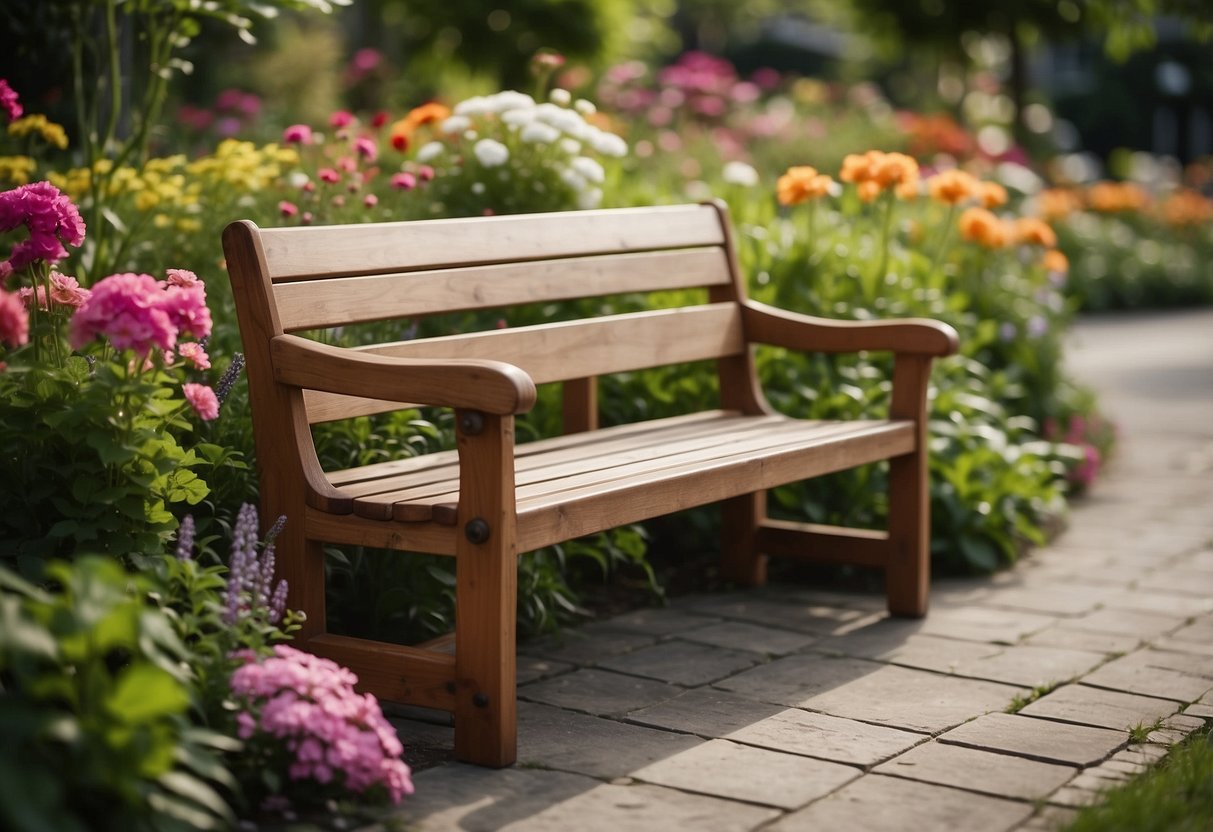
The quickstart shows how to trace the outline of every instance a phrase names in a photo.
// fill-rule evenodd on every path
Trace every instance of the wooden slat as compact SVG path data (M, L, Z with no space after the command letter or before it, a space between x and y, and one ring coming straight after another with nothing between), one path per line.
M368 519L352 514L337 515L327 513L309 506L305 515L305 530L310 539L336 544L343 544L453 556L455 552L455 532L450 526L433 523L392 523Z
M389 223L261 229L261 239L271 280L277 281L345 274L372 274L434 268L582 256L613 252L671 249L723 244L724 238L720 217L713 207L705 205L670 206Z
M386 700L450 711L454 710L455 657L445 653L388 643L328 634L321 634L308 639L300 646L308 651L331 659L352 670L359 678L359 689Z
M768 519L761 524L757 534L756 548L764 554L813 562L842 563L853 565L879 567L887 566L891 551L888 532Z
M504 360L523 369L537 384L642 369L650 367L741 354L745 349L739 309L736 304L720 303L611 316L589 320L555 323L403 342L358 349L372 354L417 358L474 359ZM397 410L409 405L314 392L307 396L310 423Z
M331 278L325 280L278 284L274 290L280 320L285 331L327 328L363 322L480 309L501 308L538 301L556 301L618 294L725 285L730 279L725 251L719 247L623 254L378 275Z

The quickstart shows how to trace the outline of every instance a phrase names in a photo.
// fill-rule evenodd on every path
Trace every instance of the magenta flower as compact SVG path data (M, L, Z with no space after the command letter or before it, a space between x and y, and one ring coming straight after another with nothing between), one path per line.
M379 200L377 194L369 193L364 196L363 201L365 207L373 207L377 205Z
M178 335L189 334L199 339L208 338L212 329L212 318L206 303L205 286L199 281L189 285L175 285L167 283L158 302L158 307L167 314Z
M28 229L30 237L14 247L8 263L15 272L37 260L53 263L69 255L64 244L77 247L82 244L85 233L85 225L75 205L55 187L48 182L40 181L0 193L0 232L12 230L23 225Z
M166 283L170 286L177 286L186 287L201 284L201 280L197 277L196 273L190 270L170 268L166 270Z
M81 307L91 294L90 290L80 287L78 281L73 277L56 272L51 272L50 276L51 290L51 301L62 306L77 308Z
M283 200L278 203L278 209L283 217L291 217L296 216L299 212L298 206L289 201Z
M354 141L353 145L355 152L369 162L376 161L378 154L378 149L374 140L368 137L360 137Z
M195 383L187 383L182 386L185 398L200 418L206 421L214 420L219 414L219 405L217 397L213 389L206 385Z
M231 691L244 707L236 716L239 737L249 743L282 747L292 755L287 775L305 789L311 784L330 785L358 794L381 789L394 805L413 792L410 768L399 758L404 748L373 695L359 695L353 690L358 678L345 667L285 645L277 645L269 658L244 657L247 663L235 670L230 680Z
M311 144L313 139L313 133L311 127L305 124L296 124L288 127L284 130L283 137L283 142L290 144Z
M17 347L27 343L29 339L29 325L28 312L18 293L9 293L0 288L0 341L7 344L11 347Z
M330 126L340 129L349 126L354 120L352 113L344 110L338 110L331 114L329 120Z
M19 101L17 93L11 88L6 79L0 78L0 108L3 108L7 114L10 121L14 121L23 115L23 108Z
M160 283L148 274L123 273L109 276L94 285L91 295L72 317L69 325L71 346L77 350L98 336L105 336L116 349L129 349L145 354L153 348L172 349L177 336L177 329L169 315L160 306L163 290Z
M202 370L210 369L211 365L210 359L203 346L196 342L185 342L178 344L177 353L180 357L197 369Z
M318 170L317 175L321 181L332 184L338 182L341 177L335 169L326 167Z
M417 179L415 175L408 172L400 172L393 175L390 179L390 183L391 187L401 190L410 190L416 187L417 183Z

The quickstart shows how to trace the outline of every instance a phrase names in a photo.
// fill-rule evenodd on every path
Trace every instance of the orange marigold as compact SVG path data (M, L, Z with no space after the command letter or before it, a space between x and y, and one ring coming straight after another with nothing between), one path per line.
M954 205L973 196L979 184L978 180L967 172L959 169L948 169L940 172L927 180L928 192L932 198L950 205Z
M999 248L1005 246L1008 238L1005 223L1000 218L988 209L977 207L965 209L958 221L958 227L962 237L966 240L976 242L988 248Z
M1036 196L1037 208L1037 213L1046 220L1060 219L1080 209L1082 205L1080 197L1072 190L1060 188L1044 189Z
M881 194L882 189L878 182L872 179L860 181L857 185L857 193L862 202L872 202Z
M1098 182L1089 187L1086 193L1086 202L1093 210L1109 213L1144 209L1150 200L1144 189L1134 183L1114 182Z
M810 166L793 166L777 181L777 198L781 205L794 205L827 195L833 180L827 175L818 173L816 169Z
M1069 261L1065 254L1059 250L1055 249L1050 249L1044 253L1041 262L1046 271L1064 274L1068 272L1069 268Z
M1184 189L1176 192L1171 195L1160 205L1159 210L1163 219L1170 224L1178 226L1205 224L1213 220L1213 202L1196 191Z
M1014 237L1017 242L1032 245L1037 245L1047 248L1054 248L1057 243L1056 234L1050 226L1042 220L1031 217L1021 217L1016 220L1014 226Z
M417 128L426 124L443 121L451 115L451 109L437 102L429 102L413 109L402 118L393 123L389 130L389 140L393 147L402 152L407 149Z
M898 152L882 153L878 151L873 152L877 154L871 169L872 178L879 184L882 189L918 180L919 168L917 163L913 158Z
M869 151L863 154L849 154L844 158L839 175L839 179L844 182L855 183L866 181L872 178L872 173L879 151Z
M1004 186L999 183L991 181L979 181L976 186L975 195L985 208L991 209L1005 205L1008 200L1008 194Z

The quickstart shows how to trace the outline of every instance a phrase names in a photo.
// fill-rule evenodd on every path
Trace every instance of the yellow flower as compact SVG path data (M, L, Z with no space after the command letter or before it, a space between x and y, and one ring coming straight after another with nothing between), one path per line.
M1056 234L1048 224L1039 219L1031 217L1021 217L1014 222L1014 239L1021 244L1037 245L1051 249L1055 247L1057 243Z
M37 166L36 162L33 158L26 156L0 156L0 181L13 185L23 185L28 183Z
M795 205L812 199L816 199L828 194L833 181L828 175L821 174L812 166L793 166L777 181L777 198L781 205Z
M988 209L977 207L973 207L964 211L958 221L958 227L962 237L966 240L976 242L988 248L1000 248L1006 245L1008 237L1007 230L1003 221Z
M966 171L958 169L948 169L940 172L927 180L928 192L933 199L951 205L955 205L975 195L978 185L978 180Z
M66 133L62 126L48 120L43 114L32 114L11 122L8 127L8 134L19 137L25 137L36 133L46 142L60 149L67 149L68 141Z

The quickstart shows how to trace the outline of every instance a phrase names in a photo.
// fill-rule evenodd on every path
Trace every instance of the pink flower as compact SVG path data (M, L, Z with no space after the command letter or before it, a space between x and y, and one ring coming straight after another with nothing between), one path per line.
M184 342L177 345L177 352L180 357L188 362L197 369L202 370L210 369L211 365L208 355L202 345L196 342Z
M278 202L278 208L283 217L292 217L297 215L299 211L298 207L294 203L285 200Z
M354 120L352 113L344 110L338 110L331 114L329 120L330 126L340 129L349 126Z
M339 181L340 176L336 170L326 167L318 170L317 174L321 181L331 184Z
M356 153L368 161L372 162L376 160L378 155L378 149L376 144L373 139L366 137L360 137L354 141L353 146Z
M188 285L180 285L166 284L163 293L158 300L158 306L168 317L178 334L189 334L200 339L208 337L212 329L212 318L206 303L205 286L199 281Z
M19 270L38 259L52 264L68 255L65 244L77 247L83 244L85 225L76 207L69 198L48 182L40 181L0 193L0 231L8 231L23 225L29 230L29 238L15 246L8 262L12 270Z
M183 387L184 396L200 418L206 421L214 420L219 414L219 402L213 389L205 385L194 383L185 383Z
M313 139L313 133L311 127L305 124L296 124L287 127L284 131L282 139L284 143L293 144L311 144Z
M435 171L433 167L429 165L421 164L417 170L417 175L420 181L424 182L428 182L434 179L435 175Z
M192 270L170 268L166 270L166 283L170 286L179 286L186 287L201 284L201 281Z
M13 121L21 117L23 113L23 108L19 101L17 93L10 87L6 79L0 79L0 105L6 112L10 121Z
M177 329L171 317L160 305L164 292L158 281L146 274L123 273L109 276L95 284L89 297L73 316L69 325L71 346L77 350L98 336L105 336L116 349L133 349L140 353L147 353L151 348L172 349L177 336Z
M75 308L81 307L91 294L90 290L80 287L78 281L73 277L56 272L51 272L50 276L51 288L51 301L60 305Z
M363 200L365 207L373 207L378 204L378 196L372 193L369 193L364 196Z
M401 190L410 190L416 187L417 183L417 178L412 173L406 172L400 172L393 175L390 179L390 183L391 187Z
M25 306L17 293L9 293L0 288L0 341L5 343L12 347L17 347L29 342L29 319Z

